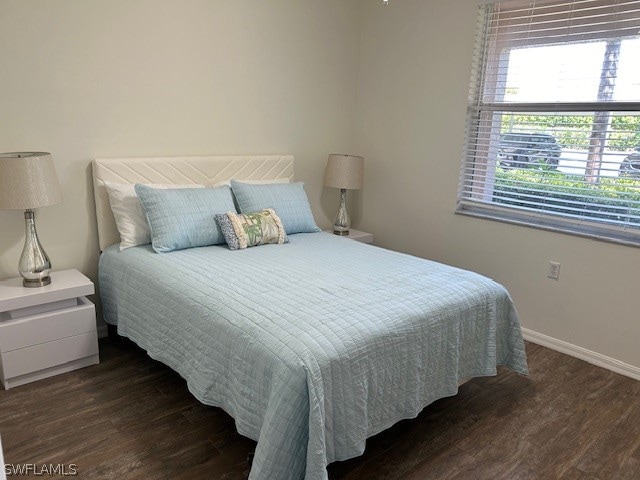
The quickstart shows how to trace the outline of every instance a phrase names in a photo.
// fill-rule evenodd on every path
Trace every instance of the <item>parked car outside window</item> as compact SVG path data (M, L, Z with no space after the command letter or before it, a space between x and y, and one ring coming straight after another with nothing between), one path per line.
M498 160L500 165L504 168L539 168L544 167L553 169L557 168L559 159L562 149L553 135L537 133L520 133L514 132L502 134L500 140L498 154Z
M620 166L620 175L623 176L636 177L640 177L640 146L637 146L631 154L626 157L622 162Z

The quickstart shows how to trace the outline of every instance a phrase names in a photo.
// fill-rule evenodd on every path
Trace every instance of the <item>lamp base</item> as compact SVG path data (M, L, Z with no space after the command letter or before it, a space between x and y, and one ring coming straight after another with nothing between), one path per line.
M25 210L25 222L26 230L24 247L19 262L19 272L23 279L23 286L30 288L42 287L51 283L51 279L49 275L51 268L51 263L38 238L35 225L35 216L33 210Z
M23 286L29 288L33 288L42 287L50 284L51 282L51 276L47 276L41 279L23 279Z
M345 236L349 235L349 231L351 223L346 206L346 189L341 189L340 193L340 203L334 222L333 229L333 233L336 235Z

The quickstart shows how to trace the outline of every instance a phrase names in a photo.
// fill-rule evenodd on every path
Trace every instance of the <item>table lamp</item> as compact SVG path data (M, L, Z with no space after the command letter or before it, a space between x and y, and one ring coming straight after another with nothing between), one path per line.
M346 155L342 154L331 154L329 156L325 176L324 185L330 187L339 188L341 193L340 204L334 222L333 233L337 235L349 235L349 231L351 223L346 206L346 189L362 189L364 181L364 158L359 156Z
M44 152L15 152L13 153L0 153L0 209L17 209L24 210L26 234L24 247L19 262L19 272L23 279L23 286L28 287L41 287L51 283L50 273L51 263L38 238L35 225L35 217L33 209L60 203L62 198L58 180L51 154Z

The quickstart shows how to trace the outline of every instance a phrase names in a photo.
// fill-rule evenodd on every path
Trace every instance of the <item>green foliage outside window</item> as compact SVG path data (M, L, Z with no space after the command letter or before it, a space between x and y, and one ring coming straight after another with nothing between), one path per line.
M503 115L501 128L502 133L513 132L549 133L554 135L560 145L564 148L583 150L587 150L589 146L589 140L592 130L593 117L589 115L514 115ZM608 134L607 149L614 151L628 151L640 145L640 116L632 115L613 115Z
M601 178L598 184L587 184L582 175L570 175L555 171L546 170L520 169L506 170L496 169L493 202L498 204L511 205L534 210L538 209L548 212L574 216L586 202L592 205L588 218L594 220L623 221L640 226L640 179L626 178Z

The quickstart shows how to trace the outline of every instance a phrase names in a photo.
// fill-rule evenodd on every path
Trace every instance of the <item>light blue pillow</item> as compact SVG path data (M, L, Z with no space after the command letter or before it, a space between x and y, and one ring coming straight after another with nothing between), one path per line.
M309 202L302 182L287 184L249 184L231 180L231 185L241 213L250 213L270 208L275 210L280 218L287 234L318 232L320 230L315 223Z
M168 252L181 249L225 243L224 235L215 220L215 214L231 211L235 211L233 196L230 188L226 186L215 188L193 189L157 189L141 184L136 184L135 189L149 224L153 249L158 253Z

